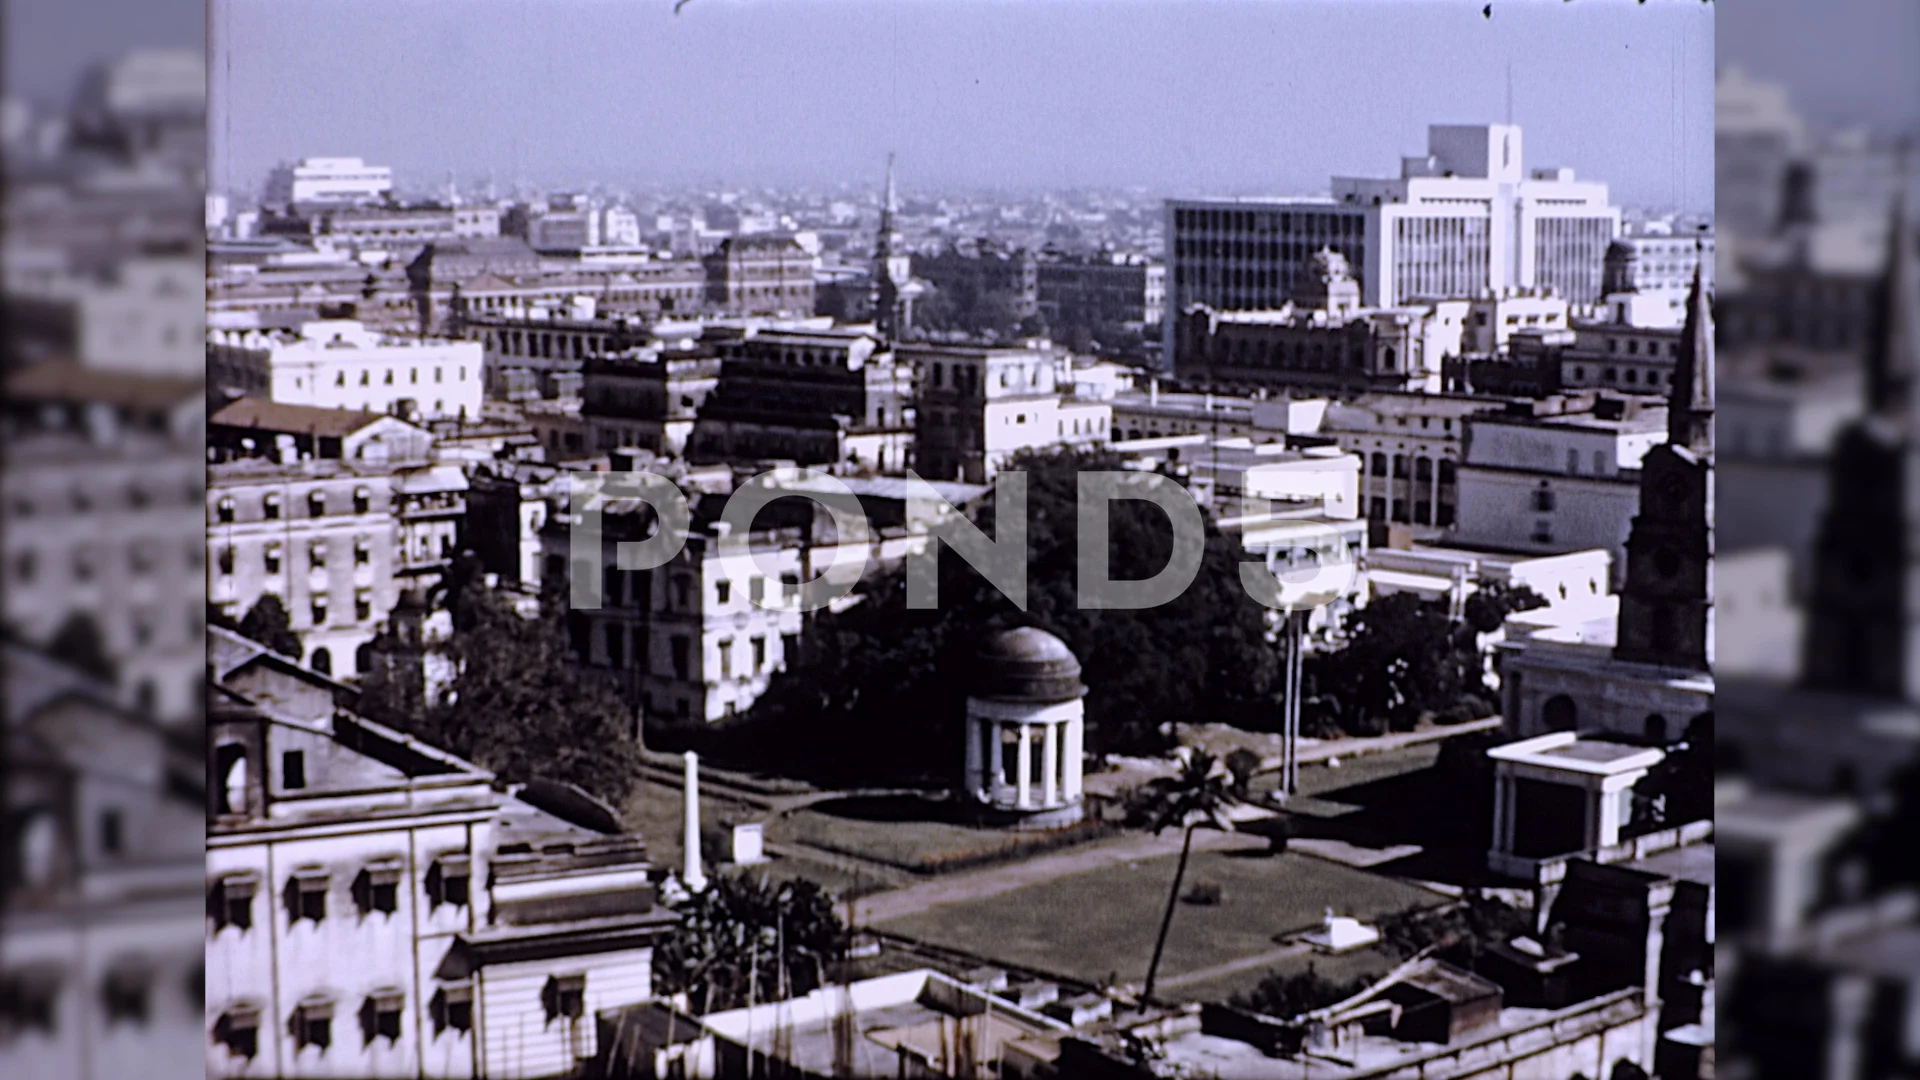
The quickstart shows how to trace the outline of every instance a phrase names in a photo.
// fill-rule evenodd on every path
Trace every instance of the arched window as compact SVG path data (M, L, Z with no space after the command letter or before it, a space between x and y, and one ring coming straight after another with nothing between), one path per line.
M1424 456L1420 456L1415 459L1415 478L1420 481L1427 481L1432 479L1432 472L1433 464L1431 458Z
M1376 451L1371 455L1371 471L1373 475L1384 477L1387 473L1387 461L1385 453Z
M1556 732L1573 731L1577 722L1577 708L1574 702L1569 696L1562 694L1549 698L1544 704L1542 710L1542 718L1547 730Z
M42 807L31 807L22 815L18 836L18 869L20 880L32 886L44 886L51 883L61 847L56 819L50 811Z
M217 780L218 812L229 814L246 812L248 805L248 784L246 751L244 746L238 743L225 743L216 748L215 761Z
M357 647L355 655L355 669L357 674L365 674L370 670L373 653L372 643L364 643Z
M1397 355L1396 350L1390 346L1382 350L1382 363L1385 370L1396 370L1397 364Z
M330 650L323 647L314 650L310 660L310 664L313 670L324 675L331 675L332 671Z
M1397 454L1393 456L1393 478L1400 479L1406 478L1407 474L1407 457L1403 454Z

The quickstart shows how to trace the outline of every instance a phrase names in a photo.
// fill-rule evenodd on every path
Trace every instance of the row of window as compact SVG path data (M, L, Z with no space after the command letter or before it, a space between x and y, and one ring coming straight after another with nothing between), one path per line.
M1668 386L1672 385L1673 373L1669 371L1648 370L1644 372L1644 384L1641 378L1642 372L1636 368L1626 368L1623 377L1619 368L1607 367L1599 372L1599 381L1609 384L1634 386L1644 385L1650 388L1659 388L1663 382ZM1575 365L1572 369L1572 384L1578 385L1585 381L1587 368L1583 365Z
M391 1045L397 1042L402 1035L405 993L396 988L375 991L365 997L357 1014L364 1048L372 1045L383 1038ZM287 1029L297 1049L313 1048L323 1053L332 1046L336 1002L326 995L313 995L301 1000L289 1017ZM238 1004L225 1010L215 1022L213 1037L235 1057L252 1060L259 1052L260 1011L252 1004ZM429 1004L430 1019L437 1035L452 1031L467 1034L473 1027L473 994L470 984L447 984L438 988Z
M1389 469L1389 459L1385 453L1376 451L1366 461L1368 467L1365 475L1372 478L1387 477ZM1416 481L1427 481L1432 479L1434 474L1434 461L1425 455L1412 458L1413 476ZM1456 463L1451 459L1441 458L1438 465L1438 478L1441 484L1453 484L1456 479ZM1403 454L1394 454L1391 459L1391 474L1393 479L1404 479L1408 477L1409 457Z
M383 371L382 385L390 386L395 385L397 369L389 368ZM341 388L348 386L348 374L344 369L335 373L334 387ZM368 369L362 369L359 374L358 385L362 387L370 387L372 372ZM408 385L417 385L420 381L420 368L409 368L408 377ZM437 366L432 369L433 383L439 384L444 382L444 368ZM468 369L464 364L457 368L457 376L455 381L464 382L468 380ZM300 386L300 380L296 380L296 387Z
M60 987L59 977L50 970L34 970L0 973L0 1045L16 1034L35 1030L51 1035L57 1031L57 1005ZM152 1018L154 970L141 960L113 964L102 979L98 990L101 1012L109 1028L122 1024L144 1025ZM204 1008L204 965L195 963L182 987L187 1006L196 1013Z
M1322 235L1361 232L1364 228L1363 219L1356 214L1304 213L1299 212L1241 211L1218 209L1177 209L1174 215L1175 230L1198 230L1271 233L1290 234L1297 228L1303 233Z
M271 576L281 573L283 566L283 550L279 542L270 542L261 548L264 571ZM235 549L229 545L217 549L216 566L221 577L234 574L236 562ZM328 548L325 541L313 541L308 546L308 566L310 570L323 569L326 565ZM353 565L359 567L369 566L371 561L371 543L358 538L352 546ZM451 553L451 542L443 538L442 549L443 556Z
M214 934L231 927L245 933L254 926L254 902L261 884L257 875L245 872L224 875L209 886L207 903ZM348 882L348 895L358 914L364 917L377 913L396 914L403 863L396 858L372 861ZM332 875L324 868L303 868L292 873L280 897L289 925L308 919L318 925L328 918ZM462 909L471 903L471 864L468 856L457 854L440 857L430 865L424 884L430 911L444 905Z
M269 491L261 497L262 517L266 520L280 520L284 509L284 499L281 493ZM330 502L325 492L313 491L306 496L307 516L314 519L328 515ZM351 512L356 515L363 515L372 511L372 492L365 487L355 489L350 500ZM237 504L233 496L222 496L216 504L215 518L220 523L232 523L236 520Z
M1451 503L1443 501L1436 504L1429 500L1413 500L1399 499L1393 500L1390 507L1387 497L1375 496L1369 500L1368 514L1370 521L1393 521L1423 525L1431 524L1441 527L1449 527L1454 524L1456 511Z
M1340 363L1342 349L1336 344L1330 349L1322 342L1314 342L1309 350L1307 343L1295 341L1290 348L1287 343L1244 339L1234 339L1212 338L1211 359L1214 363L1319 370L1331 370ZM1364 348L1354 348L1347 355L1347 369L1357 371L1364 368L1366 354ZM1382 350L1382 366L1384 370L1394 370L1397 360L1396 352L1391 346Z
M100 509L118 509L117 504L104 506L96 501L96 492L76 487L67 493L67 503L75 513L85 514ZM124 491L124 508L140 511L152 509L155 505L153 492L143 484L134 481ZM11 501L11 511L16 521L31 518L41 509L52 507L53 503L42 503L25 494L16 494ZM187 505L201 505L205 497L204 485L196 481L189 481L184 489Z
M71 577L82 583L93 581L99 569L99 560L92 548L80 547L72 550L70 554ZM24 584L34 581L40 569L40 553L30 549L16 553L13 562L14 582ZM146 576L157 569L153 551L146 547L136 546L128 551L130 572L137 577ZM196 572L204 567L205 549L197 544L188 549L187 568Z

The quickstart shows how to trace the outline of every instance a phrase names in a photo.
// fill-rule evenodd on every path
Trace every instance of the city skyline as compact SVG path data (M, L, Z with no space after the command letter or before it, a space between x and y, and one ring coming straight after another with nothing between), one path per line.
M1565 166L1612 185L1619 203L1700 213L1711 210L1712 9L1710 5L1506 4L1492 16L1449 2L1382 5L1216 4L1202 23L1155 5L1060 2L1019 6L988 2L880 7L857 0L774 5L697 0L676 18L670 6L484 1L449 22L433 3L264 5L250 0L223 0L210 10L212 187L248 197L275 163L305 156L354 155L393 166L401 186L418 189L492 172L501 187L827 187L879 180L886 153L898 154L903 190L1143 188L1160 195L1284 195L1323 192L1331 175L1395 175L1399 157L1420 152L1428 123L1496 122L1507 118L1510 62L1512 119L1527 129L1530 167ZM1367 87L1355 74L1357 54L1408 77ZM1548 89L1568 77L1617 84L1616 93L1567 95ZM663 121L653 117L658 101L679 93L686 107ZM356 56L353 80L340 79L337 57ZM1295 43L1338 38L1338 52Z

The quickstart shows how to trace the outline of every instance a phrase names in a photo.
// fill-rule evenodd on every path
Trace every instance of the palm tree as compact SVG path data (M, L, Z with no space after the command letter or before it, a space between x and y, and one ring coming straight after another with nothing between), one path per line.
M1189 861L1194 831L1204 825L1225 831L1231 828L1224 815L1227 808L1234 802L1235 778L1222 762L1204 750L1192 747L1182 760L1180 771L1174 775L1150 782L1141 811L1149 828L1157 835L1172 826L1185 829L1181 852L1142 994L1142 1002L1151 1000L1160 964Z

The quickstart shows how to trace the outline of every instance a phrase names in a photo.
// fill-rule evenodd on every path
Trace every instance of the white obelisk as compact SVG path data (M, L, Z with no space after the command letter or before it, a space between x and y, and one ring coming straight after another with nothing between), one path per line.
M702 892L708 883L702 868L699 799L698 758L696 751L685 751L684 808L684 854L683 883L688 892Z

